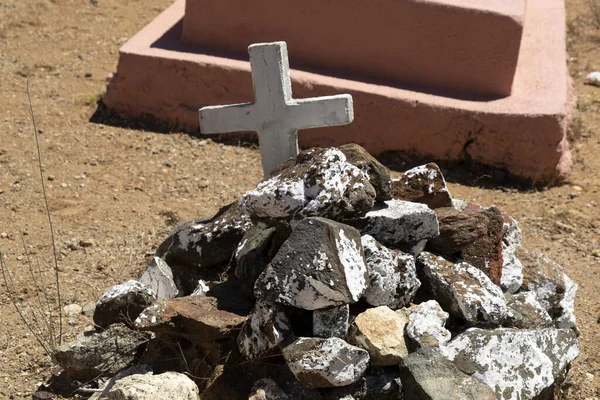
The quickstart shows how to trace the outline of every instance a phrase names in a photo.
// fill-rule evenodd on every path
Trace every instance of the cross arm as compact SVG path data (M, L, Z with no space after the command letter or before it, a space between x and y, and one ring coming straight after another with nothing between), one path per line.
M256 125L251 116L254 104L252 103L239 104L224 106L210 106L204 107L199 110L200 126L201 133L206 134L227 133L245 131L256 131Z
M343 94L345 95L325 96L323 97L294 100L288 103L289 117L292 122L292 125L298 129L304 129L331 126L345 125L351 123L354 118L352 95Z

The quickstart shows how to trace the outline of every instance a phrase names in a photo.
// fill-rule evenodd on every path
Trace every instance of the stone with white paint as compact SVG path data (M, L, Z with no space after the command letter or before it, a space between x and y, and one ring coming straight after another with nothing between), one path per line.
M554 325L553 321L547 311L539 302L534 292L522 292L515 294L506 294L508 309L507 316L502 326L511 327L522 329L533 329L548 328Z
M363 297L372 306L387 306L394 309L409 306L421 284L417 277L414 257L399 250L392 250L382 245L369 235L362 235L361 242L365 253L367 270L369 277L366 290Z
M576 324L576 319L574 309L575 297L578 287L578 285L570 278L564 273L565 288L565 292L559 304L561 308L561 314L557 317L556 322L556 327L564 329L574 327Z
M269 303L258 299L253 310L244 324L237 338L237 342L240 353L250 360L262 357L268 355L277 348L280 343L291 334L291 324L282 306L276 303Z
M452 207L452 198L446 184L445 178L438 166L434 162L429 164L421 165L406 171L398 178L392 180L392 187L393 197L397 199L427 204L431 208L448 207Z
M350 313L348 304L326 308L313 311L313 336L324 338L333 337L346 338L348 331L348 325Z
M368 177L369 181L376 191L376 201L384 201L392 199L392 185L389 169L383 165L374 157L370 154L361 146L351 143L353 144L346 144L339 147L339 150L343 152L346 157L348 162L357 167Z
M354 117L352 97L348 94L298 100L292 98L292 90L289 72L289 62L286 42L258 43L248 47L255 97L255 103L205 107L199 110L201 133L208 134L247 131L257 131L259 138L264 175L268 176L278 165L297 155L298 151L297 130L302 129L344 125L351 123Z
M364 217L353 221L353 225L360 229L363 234L367 234L372 236L378 241L386 246L397 247L408 244L415 244L424 240L430 239L439 235L439 225L435 212L427 206L423 204L394 199L381 203L377 203Z
M411 340L419 347L424 348L442 347L451 340L451 333L445 327L449 314L443 310L435 300L430 300L414 306L410 308L410 313L408 317L408 323L406 329L406 333ZM399 310L398 313L405 310Z
M207 267L230 261L239 242L247 230L253 225L248 215L242 211L235 204L221 208L213 217L193 220L177 226L159 246L156 252L156 256L162 259L173 268L178 267L182 268Z
M261 220L266 222L296 219L311 216L320 216L335 219L346 218L363 215L372 208L376 195L375 190L364 173L358 168L348 162L344 153L334 148L314 148L301 152L294 160L275 172L273 176L260 182L255 189L244 194L239 201L239 208L256 220Z
M264 378L255 382L251 390L249 395L248 400L294 400L289 396L278 386L277 382L270 378Z
M130 280L125 283L113 286L102 294L97 301L93 316L94 324L99 327L105 328L112 324L121 322L133 328L133 322L144 309L157 300L156 295L151 288L135 280Z
M173 276L173 272L167 263L159 257L154 257L152 262L149 265L139 280L143 284L151 288L154 292L159 300L164 300L174 298L178 296L179 290L176 285Z
M522 285L523 279L523 268L522 264L515 253L522 245L522 238L521 231L517 223L513 218L505 216L503 228L504 230L502 241L502 255L503 261L501 282L501 286L504 291L508 293L516 293Z
M108 394L108 400L153 400L158 399L181 400L199 400L200 398L198 386L194 382L194 381L184 374L176 372L166 372L161 374L155 375L151 373L145 374L136 374L125 377L116 381L116 382Z
M485 383L495 391L497 398L505 400L532 399L554 384L556 380L563 377L571 362L579 355L579 349L576 331L569 329L555 329L525 330L501 328L489 331L476 328L472 328L455 337L447 346L441 348L442 354L457 365L460 369Z
M600 87L600 72L594 71L587 75L586 78L585 83L589 85L598 86Z
M369 355L366 350L353 346L338 338L298 338L295 342L284 348L282 352L288 366L298 380L306 386L314 388L324 388L350 385L360 379L369 365Z
M300 221L293 232L284 243L269 265L256 281L254 293L256 297L262 299L308 310L314 310L356 302L360 299L366 288L367 272L364 255L360 240L360 233L354 228L325 218L311 217Z
M248 230L243 237L236 248L235 257L236 263L235 274L246 292L252 294L255 282L268 264L272 256L271 251L271 245L276 232L276 228L267 226L264 224L257 224Z
M371 359L371 366L390 366L400 364L401 360L408 355L408 350L404 335L405 328L408 323L408 319L404 314L395 312L386 306L383 306L369 309L359 314L356 318L351 328L349 336L349 342L362 348L368 351Z
M417 259L417 264L423 286L442 306L446 310L454 316L465 320L468 324L483 326L499 326L505 318L507 311L507 304L503 292L480 270L465 262L454 263L428 252L423 252Z

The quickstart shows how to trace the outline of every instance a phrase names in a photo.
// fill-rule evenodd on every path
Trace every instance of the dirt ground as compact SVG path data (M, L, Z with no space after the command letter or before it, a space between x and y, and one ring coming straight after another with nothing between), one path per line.
M96 300L101 292L112 285L140 275L156 247L175 223L210 214L251 188L261 179L259 152L254 147L225 145L183 134L163 134L90 122L108 74L115 70L119 46L170 4L169 0L0 0L0 250L11 268L20 302L34 305L36 300L19 232L25 232L26 246L47 273L43 274L47 287L52 282L50 237L41 192L35 140L28 110L26 83L29 79L39 129L46 188L56 233L63 304L82 305ZM508 186L490 185L485 175L474 173L450 185L453 196L486 205L495 205L521 222L526 248L540 250L566 267L567 272L579 285L576 307L582 354L575 363L563 394L568 399L600 399L600 114L600 89L583 83L587 73L600 69L600 31L586 0L568 0L569 66L578 94L577 137L572 145L575 162L573 177L563 185L549 189L516 189ZM50 375L51 364L31 334L24 328L1 283L0 288L0 399L30 398L37 385ZM65 317L64 339L68 341L90 324L89 316ZM449 180L456 179L451 170Z

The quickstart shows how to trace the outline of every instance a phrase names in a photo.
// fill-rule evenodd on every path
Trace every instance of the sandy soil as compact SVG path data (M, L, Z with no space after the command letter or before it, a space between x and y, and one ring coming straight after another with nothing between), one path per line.
M262 178L258 151L254 147L225 145L183 134L162 134L90 122L107 75L115 69L119 46L170 4L170 0L0 0L0 248L13 272L20 302L35 305L36 298L19 234L25 232L26 245L43 270L46 285L52 281L51 247L40 183L35 142L28 109L26 83L29 79L40 136L46 187L56 233L63 303L83 305L95 301L101 292L112 285L140 275L156 247L175 223L210 214L251 188ZM600 69L600 30L586 0L568 0L569 64L578 95L577 137L573 145L575 168L571 181L551 189L514 188L490 183L486 174L448 174L454 196L486 205L494 204L521 222L526 247L542 251L566 267L568 274L580 284L576 307L582 352L575 364L562 397L570 399L600 399L600 301L600 176L600 89L582 84L587 73ZM0 399L30 398L37 385L49 376L51 364L32 335L24 328L1 283L0 292ZM64 336L67 341L91 323L86 316L65 318Z

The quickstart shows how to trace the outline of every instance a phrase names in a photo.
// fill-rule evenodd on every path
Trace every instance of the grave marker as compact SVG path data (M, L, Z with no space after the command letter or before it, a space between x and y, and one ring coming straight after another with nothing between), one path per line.
M200 127L202 134L210 134L246 131L254 131L258 133L264 174L266 178L276 166L298 154L297 130L303 129L350 124L353 120L353 101L349 94L301 99L293 99L289 70L287 47L285 42L255 44L248 47L255 97L255 102L222 106L210 106L199 109Z

